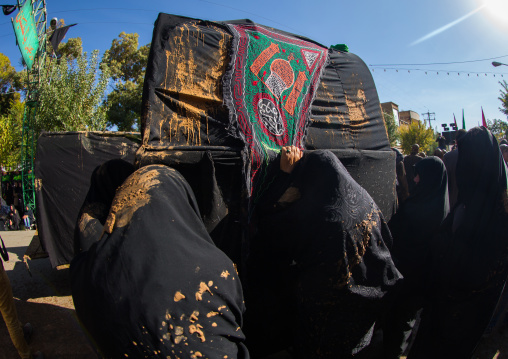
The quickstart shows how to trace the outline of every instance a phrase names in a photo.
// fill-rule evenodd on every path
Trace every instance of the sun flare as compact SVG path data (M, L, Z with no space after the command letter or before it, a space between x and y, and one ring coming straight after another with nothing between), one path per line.
M506 0L485 0L484 3L485 6L487 11L491 16L508 24L508 1Z

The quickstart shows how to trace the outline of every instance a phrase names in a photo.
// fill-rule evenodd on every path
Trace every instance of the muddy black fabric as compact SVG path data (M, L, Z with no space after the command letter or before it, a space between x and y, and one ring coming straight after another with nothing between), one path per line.
M93 171L90 182L90 188L88 192L79 214L75 229L74 244L74 251L75 255L83 251L87 251L93 243L99 239L109 212L113 199L117 189L125 180L129 176L133 173L135 169L132 163L119 159L113 159L99 166Z
M305 154L290 176L278 172L269 196L260 203L257 232L252 242L248 267L248 287L246 325L249 350L264 354L267 348L273 351L290 347L294 348L294 355L299 358L349 358L369 344L375 321L383 315L390 295L402 278L392 261L388 247L391 243L391 235L379 209L365 190L355 182L335 155L329 151L314 151ZM283 322L285 330L279 330Z
M44 133L38 138L36 156L34 165L35 171L36 216L39 236L44 247L48 254L53 267L69 264L74 256L74 235L75 227L79 213L90 187L91 175L96 167L112 159L122 159L133 164L136 150L139 146L139 134L90 132L58 132L56 133Z
M154 165L141 168L132 174L117 191L105 227L105 234L86 251L78 255L71 264L72 293L77 315L106 358L139 358L143 357L158 358L176 357L183 358L248 358L248 352L243 344L244 336L241 328L244 305L241 285L233 264L225 254L216 248L203 225L197 204L191 189L182 176L175 170L163 165Z
M444 222L436 238L436 251L440 256L436 272L436 288L431 293L431 304L423 311L421 326L409 358L470 358L493 313L507 278L508 230L508 208L506 168L495 137L485 128L476 127L470 130L458 143L458 158L456 172L458 190L458 203Z
M390 151L390 147L376 88L371 74L364 61L355 54L330 50L328 63L324 71L314 100L311 107L311 119L306 140L306 149L344 149Z
M220 213L207 218L218 218L219 226L212 225L213 231L220 234L222 243L231 242L227 246L237 249L241 240L237 237L238 226L248 223L246 204L248 195L242 186L238 189L236 180L249 165L249 153L242 151L244 144L235 134L235 129L230 126L230 114L223 102L223 77L230 60L232 36L226 24L253 23L249 20L214 22L160 13L155 23L144 84L142 104L142 122L143 144L136 157L137 166L158 163L187 168L183 174L189 182L196 194L200 209L213 208L212 202L201 202L210 199L215 202L217 196L202 189L203 197L198 194L200 185L187 174L199 172L189 168L203 159L203 153L209 152L213 160L218 189L222 195L224 202L220 212L230 214L225 217ZM359 176L354 178L369 192L383 212L386 218L390 218L395 206L395 172L392 168L390 148L374 82L369 70L363 61L354 54L330 50L329 59L310 109L311 117L305 142L306 149L331 149L354 167ZM222 181L221 177L234 179L234 186L228 186L229 180ZM286 34L283 30L271 29L277 33ZM372 177L370 173L382 173ZM235 217L240 212L241 218Z

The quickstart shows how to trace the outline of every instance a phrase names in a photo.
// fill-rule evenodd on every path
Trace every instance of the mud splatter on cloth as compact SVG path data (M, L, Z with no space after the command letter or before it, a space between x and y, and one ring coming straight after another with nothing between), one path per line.
M113 200L112 211L116 213L115 224L110 233L105 232L101 239L76 258L71 264L72 290L73 298L78 316L105 356L117 358L172 357L189 358L193 355L214 358L223 357L246 358L248 354L243 343L245 336L237 328L242 325L242 315L244 308L242 289L233 265L229 258L214 245L203 225L194 196L188 184L177 171L162 165L150 165L137 170L124 183ZM229 272L236 280L225 280L221 275L225 270ZM138 198L141 192L146 200L142 204L128 200ZM206 316L222 307L220 315ZM197 300L195 294L201 291L202 300Z

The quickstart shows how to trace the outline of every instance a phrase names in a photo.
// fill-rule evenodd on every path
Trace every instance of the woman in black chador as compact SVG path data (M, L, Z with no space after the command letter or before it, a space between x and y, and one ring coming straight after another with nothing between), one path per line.
M392 309L388 314L384 325L383 338L385 350L385 358L397 358L404 353L409 343L409 339L416 320L418 310L423 307L423 297L428 289L428 264L431 260L431 251L432 239L449 212L447 174L443 163L438 157L427 157L414 165L415 181L416 185L414 191L409 197L399 208L388 224L393 237L392 257L397 267L404 277L403 287Z
M93 243L74 258L71 264L72 293L77 315L106 358L248 358L241 326L244 307L242 289L235 267L228 257L214 245L202 222L196 201L189 185L177 171L162 165L150 165L134 171L117 190L102 231ZM93 207L93 197L89 196L88 204ZM90 243L90 236L86 236L85 244ZM100 195L97 202L105 203ZM88 226L82 226L84 232Z
M315 151L307 153L286 173L287 157L298 160L301 155L296 147L283 148L280 171L277 162L271 187L257 205L257 232L252 240L248 265L246 303L247 307L245 328L250 352L255 358L284 350L291 352L295 358L348 358L359 352L369 344L376 320L382 315L386 305L387 295L401 278L391 259L387 245L391 245L391 236L379 208L365 190L356 183L336 156L329 151Z
M435 239L436 251L439 257L435 274L435 288L431 293L431 304L422 312L422 321L415 342L407 358L470 358L491 318L507 278L508 264L508 210L506 169L496 140L486 128L475 127L458 141L458 160L456 170L458 193L458 202L445 220Z

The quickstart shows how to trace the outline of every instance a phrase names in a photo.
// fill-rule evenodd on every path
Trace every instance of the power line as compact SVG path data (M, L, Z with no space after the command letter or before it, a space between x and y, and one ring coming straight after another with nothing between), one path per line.
M422 116L427 115L427 119L429 124L429 127L432 128L431 123L431 121L435 121L436 120L435 118L435 114L434 112L430 113L429 109L427 112L428 113L422 113ZM424 120L425 122L425 119Z
M474 71L454 70L432 69L428 69L406 68L397 68L395 67L391 68L387 67L385 68L379 67L381 68L371 68L374 73L376 69L377 71L382 69L385 73L387 69L388 70L394 70L397 72L403 72L407 71L409 73L412 71L418 71L425 72L425 74L431 74L435 72L437 76L441 73L449 75L455 73L460 76L460 74L466 74L469 78L470 74L476 75L475 74L479 77L479 75L486 75L490 74L494 76L499 75L502 77L505 77L502 75L508 75L508 73L503 73L487 71L478 72Z
M381 66L379 67L388 66L420 66L441 65L456 64L467 63L480 62L484 61L488 61L496 59L508 57L508 55L505 55L501 56L484 59L472 60L463 61L445 62L428 63L412 64L369 64L369 66L376 67Z

